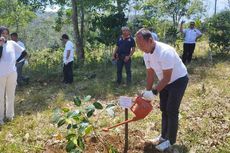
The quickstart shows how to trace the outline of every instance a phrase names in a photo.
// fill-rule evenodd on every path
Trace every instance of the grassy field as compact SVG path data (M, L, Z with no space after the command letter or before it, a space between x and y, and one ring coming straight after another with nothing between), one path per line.
M64 129L58 129L51 123L52 113L53 109L59 107L73 107L71 101L75 95L82 97L87 95L91 95L93 99L98 100L105 104L112 102L117 102L119 96L123 95L130 96L135 96L139 90L145 89L145 68L140 53L136 53L132 64L133 84L129 87L123 86L116 87L114 83L116 76L116 67L109 62L99 61L89 61L87 65L80 67L75 64L74 71L75 83L69 86L61 84L61 66L55 69L51 72L47 71L43 73L42 70L39 72L30 70L28 66L26 72L30 77L30 84L17 88L15 106L16 116L14 120L1 127L0 136L0 153L35 153L39 152L61 153L61 151L49 149L49 146L56 145L62 148L65 144L56 137L63 134ZM183 100L180 111L180 125L176 149L177 152L206 153L226 153L230 152L230 70L230 55L215 55L211 59L207 51L207 46L202 44L198 45L192 62L188 67L190 81ZM160 131L160 122L161 116L158 107L159 98L152 104L155 106L153 112L144 120L129 124L130 133L140 133L139 140L145 140L157 136ZM123 120L123 109L118 109L115 118L110 118L104 114L98 121L98 126L103 127ZM130 150L135 148L135 140L137 137L129 137ZM112 130L111 134L118 135L122 133L123 127ZM129 151L130 153L135 152L148 152L143 149L138 151Z

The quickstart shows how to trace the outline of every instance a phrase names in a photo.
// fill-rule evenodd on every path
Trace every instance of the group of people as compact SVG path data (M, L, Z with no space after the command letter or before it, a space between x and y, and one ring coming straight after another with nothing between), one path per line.
M135 51L136 44L139 49L144 52L144 61L146 68L147 75L146 80L146 89L142 95L144 99L151 101L155 99L158 93L160 98L160 109L162 113L161 128L161 135L151 141L157 144L156 149L163 151L167 149L176 142L178 126L178 117L180 104L188 83L188 74L185 64L190 63L195 47L195 41L202 35L200 31L195 28L195 23L191 21L189 29L183 29L183 21L180 27L180 31L185 35L184 48L183 54L181 59L174 48L164 43L158 41L157 34L145 28L141 28L135 35L135 40L131 35L129 27L121 27L122 35L118 38L113 56L113 59L117 61L117 79L116 83L120 85L122 81L122 68L125 66L127 77L126 81L127 85L131 84L132 77L131 68L131 58ZM24 63L24 59L27 54L24 45L17 40L17 33L11 33L12 40L8 40L9 30L4 27L0 27L0 104L0 124L4 124L4 117L11 121L14 116L14 104L15 90L17 82L17 75L19 76L18 81L20 79L22 67ZM73 43L69 40L69 36L63 33L61 40L65 46L63 54L63 72L64 76L63 83L70 84L73 82L73 71L74 49ZM157 85L153 87L154 80L156 75L159 81ZM6 104L6 109L4 109L4 104Z
M157 137L149 141L155 144L158 150L163 151L171 147L176 141L177 134L178 128L178 122L179 108L185 91L189 80L186 65L191 62L193 52L194 52L196 40L202 35L200 31L195 28L195 22L190 22L190 27L187 29L183 29L183 20L180 26L180 30L184 37L183 54L181 59L178 54L174 48L164 43L158 41L157 35L151 30L144 28L142 28L135 33L137 47L144 52L143 56L147 74L146 81L146 90L142 92L142 97L147 100L151 101L155 99L159 92L160 104L160 109L162 113L161 128L161 134ZM131 58L135 50L135 42L131 35L130 31L128 27L121 27L122 34L119 38L117 42L115 50L113 56L113 60L117 60L117 85L121 84L122 74L122 68L124 64L127 76L126 82L128 86L131 82ZM155 80L154 76L157 76L158 80L159 80L156 86L153 87L154 81Z
M14 106L15 94L16 84L20 85L24 82L28 82L28 77L24 77L22 74L23 65L25 64L26 60L27 53L25 49L25 45L20 41L18 39L18 34L14 32L10 34L10 30L6 27L2 26L0 28L0 125L4 125L4 121L9 121L13 120L14 116ZM74 45L69 39L68 35L63 34L61 39L65 47L63 55L63 70L64 76L63 83L70 84L73 82L73 72L72 68L74 55Z
M112 59L116 61L117 65L117 79L116 84L120 85L122 81L122 72L123 66L125 66L127 78L126 79L126 83L128 86L131 82L131 58L132 56L135 51L136 44L134 39L131 35L130 29L127 27L122 27L121 30L122 34L121 35L118 39L116 45L116 47L114 51ZM183 27L184 21L182 21L180 25L180 31L183 35L184 39L183 49L182 62L186 65L190 63L192 59L192 56L194 52L197 39L201 37L203 35L202 34L199 30L195 28L195 23L194 21L190 22L190 24L189 28L185 29ZM147 29L151 32L152 37L155 41L159 41L158 35L154 32L153 28L151 28Z

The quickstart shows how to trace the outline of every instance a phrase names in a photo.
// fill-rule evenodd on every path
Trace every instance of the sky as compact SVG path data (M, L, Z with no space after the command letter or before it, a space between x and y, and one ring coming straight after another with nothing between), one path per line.
M214 14L215 0L204 0L204 3L207 7L208 12L208 16L212 16ZM217 6L217 13L223 10L228 8L229 10L230 8L230 7L228 3L229 0L216 0L218 1ZM47 7L45 11L50 12L57 12L59 8L58 6L53 6L55 7Z
M230 7L228 3L228 0L217 0L217 13L225 9L230 9ZM207 8L209 16L212 16L214 13L215 4L215 0L204 0L205 5L207 5Z

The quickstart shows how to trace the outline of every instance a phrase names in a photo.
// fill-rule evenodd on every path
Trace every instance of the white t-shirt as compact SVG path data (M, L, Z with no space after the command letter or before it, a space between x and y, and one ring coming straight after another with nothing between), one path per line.
M17 41L17 44L21 46L21 47L25 49L25 45L20 41ZM19 58L21 54L18 52L14 53L16 54L16 59L18 59ZM19 61L19 63L25 61L24 57L23 59Z
M0 76L4 76L16 71L15 62L16 64L16 52L20 54L25 50L25 49L20 46L15 42L10 40L8 40L3 46L2 58L1 56L0 61Z
M182 77L186 75L187 74L187 70L185 66L177 53L174 48L166 44L159 42L156 41L156 46L154 51L151 55L151 53L146 53L144 54L144 58L145 64L147 69L151 68L154 69L155 72L159 80L162 80L163 78L163 70L172 69L173 69L172 72L171 78L169 84Z
M185 34L184 43L186 43L191 44L196 43L196 38L201 35L203 34L197 29L195 27L194 29L188 28L189 29L184 29L183 32Z
M65 45L65 47L63 55L63 61L64 63L68 63L74 60L74 46L72 42L68 40ZM70 55L68 59L66 59L67 55L67 51L69 50L70 51Z

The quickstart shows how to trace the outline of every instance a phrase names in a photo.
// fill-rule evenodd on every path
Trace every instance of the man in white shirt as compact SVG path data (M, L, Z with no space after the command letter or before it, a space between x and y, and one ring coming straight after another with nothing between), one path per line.
M17 82L20 86L25 80L27 83L28 79L25 78L22 73L23 67L25 62L25 58L23 58L23 59L16 63L17 73ZM25 45L20 41L18 39L18 35L15 31L14 33L11 33L11 39L14 41L23 48L25 49ZM16 59L18 59L20 55L17 51L15 54L16 55Z
M188 81L187 70L174 48L168 45L154 40L152 36L150 31L142 27L136 34L136 42L139 49L144 52L144 59L146 67L147 75L147 82L146 89L143 93L143 98L150 101L154 100L158 91L160 94L160 109L162 113L162 122L161 135L156 139L151 141L158 144L156 147L158 150L163 151L167 149L176 142L177 133L178 127L178 121L179 107L186 88ZM157 85L153 87L155 73L159 81Z
M68 35L64 34L63 34L61 39L63 43L65 46L64 52L63 55L63 64L64 64L63 68L63 72L64 76L63 83L67 84L71 84L73 81L73 68L74 52L74 46L73 44L69 39Z
M184 40L183 51L182 60L184 64L190 63L192 58L193 53L195 49L196 40L202 36L202 34L199 30L195 28L195 22L190 22L190 27L187 29L183 29L183 25L184 21L182 21L180 25L180 32L184 34Z

